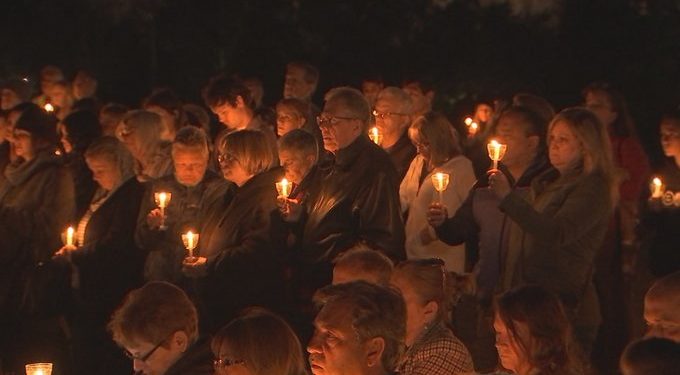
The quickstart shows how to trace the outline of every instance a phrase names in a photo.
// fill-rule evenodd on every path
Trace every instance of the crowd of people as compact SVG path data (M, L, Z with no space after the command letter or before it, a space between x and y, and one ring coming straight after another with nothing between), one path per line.
M609 84L595 83L585 87L581 104L558 111L544 98L526 93L477 104L470 119L451 119L434 109L435 87L425 79L405 79L399 87L366 78L361 88L335 87L326 93L321 108L312 101L320 76L316 67L302 61L287 64L282 98L272 107L263 104L263 84L258 80L217 74L202 89L203 103L185 103L169 88L157 88L134 109L97 98L97 77L82 69L69 82L58 66L42 68L38 96L30 79L7 79L0 88L0 374L21 374L26 363L52 362L54 374L264 374L283 375L478 374L561 375L592 374L657 375L676 374L680 353L680 109L663 114L659 129L666 164L653 168L640 144L623 96ZM643 273L651 285L637 313L629 284L642 282ZM633 326L644 318L650 328L644 337Z

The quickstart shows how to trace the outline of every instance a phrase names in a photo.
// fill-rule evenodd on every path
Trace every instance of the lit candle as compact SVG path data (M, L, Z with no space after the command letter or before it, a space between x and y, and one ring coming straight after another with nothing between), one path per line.
M449 174L438 172L432 175L432 182L435 188L439 194L439 199L440 203L443 203L443 193L447 188L450 178Z
M468 133L470 136L474 136L477 132L479 127L477 123L475 122L471 122L468 126Z
M55 110L53 105L49 103L46 103L44 106L44 110L49 113L51 113Z
M66 245L69 246L73 246L74 244L74 232L75 232L73 227L68 227L66 231Z
M663 194L663 183L661 179L657 177L654 177L652 181L652 198L662 198Z
M196 258L193 253L193 251L196 247L199 239L199 233L193 233L191 230L186 233L181 235L182 241L189 254L186 260L189 262L195 262Z
M168 205L171 199L172 194L168 192L158 192L154 194L155 201L160 209L161 215L161 223L159 229L164 230L168 228L165 225L165 209Z
M498 162L502 159L504 155L507 150L507 145L501 144L495 140L492 140L487 146L489 156L493 162L493 169L498 169Z
M369 132L369 137L376 145L380 145L382 139L382 135L380 133L378 128L376 127L372 127Z
M32 363L34 364L29 364L25 365L26 373L28 375L51 375L52 371L52 363Z
M279 195L285 197L283 198L287 198L290 194L291 188L291 183L285 178L284 177L281 181L276 183L276 188Z
M469 126L473 123L473 119L469 117L467 117L466 119L465 117L464 123L468 126Z

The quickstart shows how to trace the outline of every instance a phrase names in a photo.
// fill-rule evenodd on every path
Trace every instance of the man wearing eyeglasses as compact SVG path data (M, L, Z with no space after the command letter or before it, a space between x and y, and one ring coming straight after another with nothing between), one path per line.
M113 315L108 327L112 333L114 341L123 348L125 353L132 361L135 374L154 375L207 375L213 373L212 354L207 340L198 339L198 317L196 309L185 293L174 285L164 282L151 282L142 287L129 293L123 303Z
M376 126L382 136L382 140L380 145L389 155L397 171L399 182L403 179L410 165L416 154L416 150L408 136L408 129L412 120L412 101L410 96L405 91L395 87L387 87L378 94L373 112L375 119Z

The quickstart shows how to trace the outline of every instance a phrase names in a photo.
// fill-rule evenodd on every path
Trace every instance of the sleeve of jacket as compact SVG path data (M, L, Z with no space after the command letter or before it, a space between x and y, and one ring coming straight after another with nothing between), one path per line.
M384 251L387 256L396 261L402 260L406 258L404 246L405 236L397 187L385 173L380 173L374 178L373 183L367 185L360 194L361 198L357 200L357 205L353 206L354 215L358 217L358 237L376 246Z
M576 183L558 210L553 214L546 214L536 211L531 204L514 192L507 195L501 202L499 207L503 211L525 231L531 234L539 241L552 243L558 246L568 245L580 238L608 214L609 201L607 187L603 179L591 176Z
M155 204L153 196L153 190L154 192L153 184L147 184L144 192L136 222L137 223L135 233L135 243L139 248L147 250L157 250L160 246L153 246L159 244L163 238L162 232L158 230L152 230L148 225L146 219L150 211L151 211L155 208Z
M453 216L446 219L439 227L435 228L436 234L441 241L449 245L459 245L463 243L478 232L479 228L474 218L473 211L473 200L475 192L473 187L459 208L455 212Z

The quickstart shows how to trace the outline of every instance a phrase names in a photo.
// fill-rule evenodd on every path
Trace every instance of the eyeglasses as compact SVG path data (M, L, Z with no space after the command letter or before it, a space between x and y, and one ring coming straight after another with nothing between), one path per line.
M373 110L372 113L374 117L381 120L391 116L408 116L408 115L403 113L389 112L380 112L376 110Z
M317 124L321 127L338 124L341 120L349 121L352 120L358 120L358 118L354 117L346 117L330 115L325 115L323 116L317 116L316 121L317 119Z
M221 164L226 164L231 163L238 160L232 154L228 153L218 153L217 158L218 162Z
M239 364L243 364L246 362L243 360L232 360L227 358L221 359L218 358L213 360L213 366L215 370L219 370L228 367Z
M126 356L130 359L134 361L137 360L142 362L146 362L165 341L172 336L176 332L172 332L171 334L167 336L156 345L148 352L145 355L141 356L136 356L131 353L126 349L124 349L124 352Z

